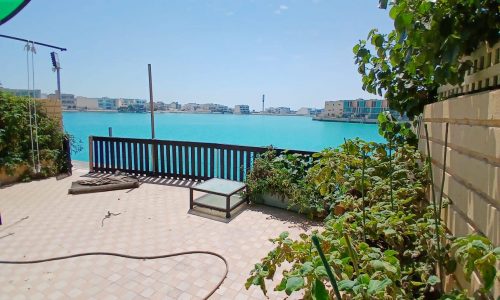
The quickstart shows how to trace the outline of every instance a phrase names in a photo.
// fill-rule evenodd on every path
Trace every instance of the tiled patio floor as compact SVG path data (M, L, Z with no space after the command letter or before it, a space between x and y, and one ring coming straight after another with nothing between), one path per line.
M273 247L268 240L285 230L296 236L305 230L311 230L311 224L304 218L282 210L256 205L247 206L229 222L202 216L197 212L189 212L189 189L182 187L145 183L138 189L79 195L68 195L67 191L72 181L85 174L85 170L77 169L73 176L58 181L54 178L0 188L0 211L4 225L0 226L0 260L29 260L87 252L115 252L134 255L157 255L190 250L206 250L222 254L229 262L229 272L227 278L211 299L265 299L260 289L253 287L247 291L244 284L251 268ZM70 298L89 299L201 299L213 288L224 273L224 264L219 258L203 254L144 261L106 256L90 256L30 265L0 265L0 299L66 299ZM274 284L268 287L270 299L282 299L284 294L273 294ZM100 223L108 211L121 214L104 220L104 227ZM301 297L297 295L288 299Z

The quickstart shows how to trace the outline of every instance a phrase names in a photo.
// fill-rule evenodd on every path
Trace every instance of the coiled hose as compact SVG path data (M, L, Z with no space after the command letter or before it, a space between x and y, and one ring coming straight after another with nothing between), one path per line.
M53 261L79 257L86 256L103 255L119 257L131 259L144 260L149 260L165 258L184 255L199 254L203 254L215 256L221 259L225 264L225 271L224 275L215 287L211 290L207 296L202 299L207 299L212 296L219 287L220 287L227 276L228 272L228 263L226 259L221 255L217 253L209 251L184 251L182 252L172 253L168 254L151 256L140 256L109 252L90 252L80 253L64 256L54 257L43 259L36 260L18 261L8 261L0 260L0 264L33 264Z

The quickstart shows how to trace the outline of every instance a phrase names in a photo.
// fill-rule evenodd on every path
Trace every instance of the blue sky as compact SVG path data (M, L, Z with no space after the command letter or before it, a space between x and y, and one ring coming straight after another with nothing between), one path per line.
M12 35L65 47L69 50L60 54L63 92L92 97L108 97L148 98L147 64L152 63L155 101L214 102L229 105L250 104L251 109L259 109L261 94L266 93L266 106L323 107L324 101L346 98L375 97L361 90L361 79L354 64L352 48L357 41L365 38L372 27L387 33L393 26L387 11L378 9L377 0L281 0L196 0L141 1L95 0L80 1L50 0L33 0L18 15L0 27L0 34ZM23 88L27 87L26 58L22 43L0 38L0 81L4 87ZM55 89L55 74L51 71L50 50L38 46L35 61L35 86L48 93Z

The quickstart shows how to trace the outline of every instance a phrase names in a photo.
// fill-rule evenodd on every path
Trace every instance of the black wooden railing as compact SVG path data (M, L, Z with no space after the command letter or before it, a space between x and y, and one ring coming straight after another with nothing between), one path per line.
M137 175L154 176L186 180L206 180L212 178L221 178L238 181L244 181L248 172L251 168L257 155L266 152L269 148L209 143L145 139L89 136L89 166L91 172L98 172L113 173L118 170ZM274 149L279 153L283 152L310 155L314 152L294 150Z

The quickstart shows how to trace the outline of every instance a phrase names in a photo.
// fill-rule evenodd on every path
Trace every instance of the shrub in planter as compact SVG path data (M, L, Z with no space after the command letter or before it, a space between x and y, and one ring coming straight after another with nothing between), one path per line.
M313 163L312 158L299 154L292 154L286 153L277 155L275 150L271 149L255 159L252 170L247 177L247 195L251 201L258 203L265 203L269 205L280 207L284 207L314 216L318 216L325 215L325 209L321 203L315 203L318 195L314 188L306 180L306 173Z
M32 152L31 143L30 118L29 99L25 97L18 97L5 92L0 91L0 168L11 174L21 165L27 165L32 166L32 156L38 154ZM35 176L42 177L51 176L59 173L65 166L66 159L62 143L65 134L59 123L47 116L44 112L40 105L35 102L36 108L36 116L38 125L37 130L39 154L41 167L40 173ZM28 168L28 171L22 176L26 179L33 178L32 168Z

